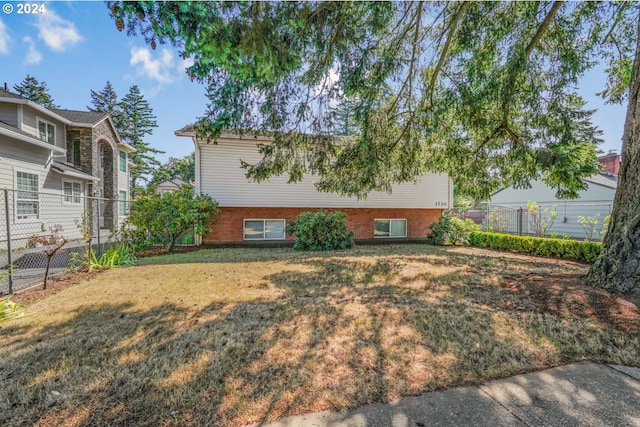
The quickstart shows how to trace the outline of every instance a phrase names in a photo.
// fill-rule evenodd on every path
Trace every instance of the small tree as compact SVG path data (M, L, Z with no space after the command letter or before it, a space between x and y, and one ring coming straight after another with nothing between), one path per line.
M528 218L529 224L531 229L537 237L543 237L547 236L549 231L553 224L557 216L556 206L554 205L551 209L545 208L541 210L538 204L532 201L527 201Z
M297 239L294 245L294 250L310 250L315 251L349 249L354 246L353 232L349 230L346 225L346 215L340 211L330 212L318 211L316 212L303 212L296 217L296 219L289 221L286 228L287 233L295 235Z
M593 236L599 223L600 213L596 213L596 215L592 216L586 216L578 215L578 222L583 228L585 232L586 236L585 240L589 242L593 240Z
M160 195L155 193L143 195L132 201L130 222L138 228L148 233L150 237L164 244L168 252L173 252L177 238L193 227L195 235L206 235L209 231L209 227L214 221L214 216L220 213L217 202L207 195L195 195L191 186L183 186L177 191Z
M60 234L63 230L62 225L57 224L50 228L50 236L47 237L47 245L45 248L44 253L47 257L46 264L44 279L43 289L47 289L47 283L49 274L50 264L53 256L69 241Z

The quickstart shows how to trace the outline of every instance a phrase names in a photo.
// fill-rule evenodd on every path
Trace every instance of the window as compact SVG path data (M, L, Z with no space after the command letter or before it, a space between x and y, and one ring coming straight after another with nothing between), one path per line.
M126 216L127 214L127 193L128 192L120 190L122 191L119 191L119 216Z
M63 181L64 203L73 204L81 204L82 202L81 198L82 194L82 184L78 182L67 181Z
M74 145L72 147L73 149L72 153L73 157L72 162L74 166L80 167L81 165L81 155L80 140L74 140L72 144Z
M385 237L406 237L407 223L406 219L375 219L374 222L374 238Z
M249 220L244 220L244 240L281 240L285 239L285 219L268 219L264 220L258 219L251 219Z
M127 155L125 151L119 150L119 168L120 172L127 172Z
M38 135L40 140L47 142L51 144L55 144L55 125L51 123L45 121L37 117Z
M16 174L16 187L18 191L16 195L16 219L23 219L38 218L39 212L39 207L38 182L39 178L37 174L17 171Z

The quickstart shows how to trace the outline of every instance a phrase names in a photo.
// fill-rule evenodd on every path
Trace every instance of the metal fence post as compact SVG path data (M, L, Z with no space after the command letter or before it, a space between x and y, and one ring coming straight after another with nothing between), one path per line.
M523 210L520 206L517 211L518 235L522 235L523 233Z
M8 193L8 189L4 189L5 209L5 213L7 236L7 257L8 278L9 294L13 294L13 268L11 238L10 217L9 202Z
M100 197L96 197L97 207L97 247L98 245L97 252L97 258L100 258L101 254L101 249L100 228L100 215L101 211L100 204Z

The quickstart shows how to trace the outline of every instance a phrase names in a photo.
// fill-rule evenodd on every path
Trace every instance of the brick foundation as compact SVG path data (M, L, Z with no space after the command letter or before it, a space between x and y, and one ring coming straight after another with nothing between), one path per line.
M374 235L374 219L407 219L407 238L424 238L428 232L428 226L437 220L443 209L405 209L383 208L346 208L342 209L324 209L328 211L342 210L347 216L347 227L354 232L355 240L373 239ZM243 241L243 228L245 219L284 219L288 222L304 211L316 211L321 209L301 208L240 207L221 207L221 214L216 217L217 222L210 227L210 233L203 238L203 243L214 243L237 242ZM294 236L286 235L287 240L295 240Z

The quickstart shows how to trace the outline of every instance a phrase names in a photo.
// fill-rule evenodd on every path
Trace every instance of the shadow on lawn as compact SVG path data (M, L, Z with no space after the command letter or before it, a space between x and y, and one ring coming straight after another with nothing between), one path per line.
M142 312L127 304L82 307L65 320L40 326L39 322L0 325L0 340L7 344L0 354L0 425L236 425L325 409L344 409L458 385L475 384L494 378L558 364L573 358L594 357L630 364L633 356L640 353L640 344L622 331L605 331L582 318L508 308L532 300L530 296L493 284L493 269L478 277L455 269L434 277L419 269L404 277L403 264L393 257L368 262L350 254L348 259L317 257L292 261L315 267L309 272L282 271L263 279L287 292L284 298L272 301L256 300L238 304L215 303L204 307L179 306L170 302ZM432 266L455 265L461 259L417 255L411 262ZM480 299L482 289L491 296ZM499 299L502 305L489 305Z

